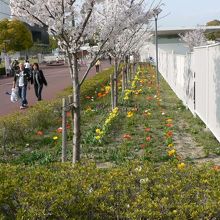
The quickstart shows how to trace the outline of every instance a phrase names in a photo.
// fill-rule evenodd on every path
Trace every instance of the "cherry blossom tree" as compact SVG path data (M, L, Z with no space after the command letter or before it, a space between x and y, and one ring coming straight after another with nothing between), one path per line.
M72 90L73 98L73 155L72 162L74 163L80 160L80 88L87 76L89 71L93 66L104 50L106 43L110 41L116 43L117 39L129 26L133 26L142 20L148 18L150 14L142 14L139 8L143 4L144 0L64 0L10 0L10 6L13 15L20 18L30 24L36 24L44 28L59 41L59 46L65 51L68 60L70 76L72 81L73 91ZM95 35L99 43L99 49L91 61L81 80L79 78L77 55L85 39L92 39Z
M200 28L198 29L197 29L187 32L184 34L179 34L180 37L182 41L186 42L186 43L188 46L191 52L192 50L193 52L193 47L202 46L206 44L206 38L204 32L204 30Z
M130 67L130 56L136 57L137 54L139 54L141 48L145 43L147 40L148 42L152 35L150 31L151 29L150 25L144 25L142 28L141 26L135 31L130 31L130 33L125 35L127 39L126 40L124 46L122 43L121 52L121 53L124 58L124 71L122 71L122 91L124 91L128 86L128 82L131 81L132 77L132 72L134 75L135 69L135 60L133 60L133 69L131 72Z
M146 7L146 2L142 0L136 0L126 1L121 0L115 1L114 2L114 7L109 7L111 8L106 7L105 13L100 15L103 21L102 25L109 23L109 19L114 23L119 20L122 15L122 18L124 13L126 18L119 26L120 30L117 30L117 34L113 35L105 45L105 49L114 59L114 73L112 83L113 100L112 101L112 108L115 108L118 104L118 85L119 67L122 60L127 56L128 56L131 51L134 52L137 45L146 35L142 33L146 33L149 32L149 22L153 15L153 10L160 8L161 3L153 7L151 4L150 7ZM113 1L109 0L108 3ZM146 41L149 38L145 38Z
M94 34L98 31L95 25L92 30L90 23L92 23L92 15L97 5L103 1L101 0L10 0L10 6L13 15L20 18L30 24L36 24L47 30L51 34L58 39L60 48L64 50L68 59L69 69L73 87L73 155L72 162L74 163L80 160L80 92L80 88L88 73L94 64L103 46L110 36L103 35L102 42L99 50L91 62L81 82L79 78L77 55L83 43L83 38L92 38Z
M128 83L131 79L130 64L130 55L135 56L139 53L140 47L144 45L144 44L150 37L150 26L144 24L142 25L137 25L132 28L127 29L118 37L117 41L114 46L115 47L111 47L111 43L109 46L110 46L109 52L114 58L115 62L115 66L118 66L117 70L116 67L114 73L113 79L114 77L114 82L111 84L114 84L114 93L113 91L114 96L114 100L112 100L112 107L113 109L116 105L117 107L118 97L118 86L117 79L119 74L119 64L122 62L124 62L123 68L121 72L122 74L122 92L127 88L128 84ZM136 65L134 61L133 66ZM133 71L134 73L134 68Z

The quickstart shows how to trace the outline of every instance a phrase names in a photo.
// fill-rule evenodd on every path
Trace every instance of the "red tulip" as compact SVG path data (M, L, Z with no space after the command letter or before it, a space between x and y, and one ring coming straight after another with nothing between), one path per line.
M57 129L57 133L62 133L62 127L60 127Z
M147 142L151 141L151 137L149 135L147 138L146 136L146 141L149 141Z

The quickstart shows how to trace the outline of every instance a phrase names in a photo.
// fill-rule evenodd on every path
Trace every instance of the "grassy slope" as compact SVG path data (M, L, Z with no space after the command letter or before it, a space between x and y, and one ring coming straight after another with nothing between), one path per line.
M204 130L204 125L198 118L194 118L192 114L185 108L163 79L161 80L160 95L156 87L156 79L154 70L150 67L147 72L145 67L140 74L139 80L134 88L133 93L128 101L123 100L123 96L120 97L119 115L116 120L112 123L105 137L99 142L95 140L95 130L102 127L111 110L110 99L110 94L102 97L98 97L100 92L104 94L105 85L99 86L95 89L95 93L92 89L83 103L82 116L82 157L90 160L94 160L99 163L114 163L119 164L137 158L154 162L162 162L172 159L176 159L193 161L211 156L215 155L218 159L217 155L220 151L220 145L210 132ZM37 163L47 163L53 161L59 161L61 152L61 135L56 133L58 127L60 122L58 122L57 127L44 131L45 135L39 137L35 135L33 140L30 138L29 142L23 144L23 152L16 155L11 155L5 159L16 163L20 163L24 162L28 164ZM68 159L71 160L71 136L69 130ZM173 156L169 156L168 152L174 149L177 151ZM132 112L133 116L128 119L127 112ZM58 141L53 141L53 136L58 136ZM171 123L172 127L166 125ZM24 146L29 143L29 147ZM171 122L167 122L168 118ZM170 136L166 133L169 132Z

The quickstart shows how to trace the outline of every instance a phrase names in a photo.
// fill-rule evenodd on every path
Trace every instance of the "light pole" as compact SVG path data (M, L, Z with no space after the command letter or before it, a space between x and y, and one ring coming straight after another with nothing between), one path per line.
M158 38L157 34L158 36L157 29L157 22L159 13L162 11L159 7L158 9L154 9L153 12L153 13L155 20L155 37L156 53L156 67L157 83L158 88L159 86L159 80L158 65Z

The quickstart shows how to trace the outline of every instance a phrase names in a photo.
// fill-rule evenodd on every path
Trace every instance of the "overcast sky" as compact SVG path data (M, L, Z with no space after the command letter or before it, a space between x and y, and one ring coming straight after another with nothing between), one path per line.
M166 5L164 6L163 7L163 11L159 17L162 17L167 14L170 13L167 17L159 19L158 21L158 27L168 27L191 26L189 27L200 25L205 25L208 21L216 19L220 20L220 0L162 0L162 2Z

